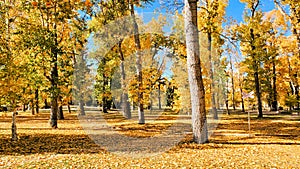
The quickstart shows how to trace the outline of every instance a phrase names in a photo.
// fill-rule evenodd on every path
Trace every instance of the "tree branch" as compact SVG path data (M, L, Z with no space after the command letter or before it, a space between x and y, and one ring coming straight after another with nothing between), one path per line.
M274 0L275 5L284 16L286 16L291 22L291 19L289 15L288 15L286 11L284 11L284 10L280 3L276 0Z

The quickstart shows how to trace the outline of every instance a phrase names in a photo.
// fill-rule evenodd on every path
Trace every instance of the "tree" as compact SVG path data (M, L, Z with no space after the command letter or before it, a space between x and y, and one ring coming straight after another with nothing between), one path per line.
M199 143L204 143L208 141L207 121L206 117L205 104L205 94L203 82L202 77L201 65L199 53L199 39L198 35L197 10L197 0L185 0L185 14L184 18L186 38L187 56L188 77L189 81L190 91L191 95L192 113L192 118L193 138L194 142Z
M266 81L268 88L268 102L269 106L273 111L277 111L278 106L277 97L277 87L276 83L277 77L276 73L277 73L276 67L277 65L278 47L276 40L279 37L276 37L276 30L272 29L271 28L269 32L267 32L269 35L269 37L266 42L266 52L268 60L266 60L264 67L265 72L266 76Z
M84 104L87 102L89 98L88 97L92 95L92 90L90 86L92 85L94 79L90 76L91 72L90 66L92 65L88 65L88 54L87 49L83 49L85 50L82 50L80 55L76 55L74 59L75 64L74 77L73 76L74 83L73 92L73 96L78 104L79 104L79 111L78 115L80 116L84 116L85 114ZM95 86L97 86L97 78Z
M137 76L138 84L137 82L138 90L138 94L137 92L138 98L137 102L138 104L138 108L139 124L143 124L145 123L144 112L143 102L143 98L142 85L143 87L142 80L142 67L141 52L140 54L141 47L139 33L139 28L137 23L136 20L134 7L134 3L132 1L130 4L130 11L131 13L134 31L133 30L134 36L135 45L136 51L136 66Z
M142 0L140 1L129 1L129 8L132 20L133 28L134 39L136 51L136 66L137 76L138 84L137 82L138 90L137 96L138 94L138 99L137 104L138 102L138 108L139 124L144 124L145 122L144 114L143 97L143 93L142 88L143 84L142 69L141 51L141 46L139 34L139 27L136 20L134 5L141 5L141 3L149 3L153 0Z
M262 20L262 12L258 8L260 0L251 1L249 0L244 0L247 6L248 13L245 17L245 24L240 25L237 30L238 34L238 38L240 39L241 43L242 51L246 56L245 64L249 66L253 75L255 86L256 95L258 108L258 117L261 118L263 117L262 106L261 81L259 76L262 62L266 57L265 50L264 50L266 42L266 33L261 31L266 29L264 23Z
M176 102L179 98L179 97L176 91L178 90L178 88L175 83L173 77L167 84L167 88L166 92L167 98L167 102L166 106L169 107L171 107L173 109L175 106Z
M121 20L123 16L125 18L130 15L130 12L128 2L123 0L116 1L102 1L99 6L101 9L99 13L97 13L95 17L93 17L90 23L90 29L96 33L94 40L97 44L100 41L107 42L102 45L113 49L100 49L101 47L95 53L102 53L102 55L107 55L108 52L110 52L112 57L109 58L116 60L119 56L120 64L120 82L122 87L121 102L121 107L125 118L129 119L131 118L130 103L129 105L128 90L126 84L126 72L124 64L126 55L124 51L124 47L122 47L124 43L124 39L126 35L130 36L132 32L132 27L129 22L125 19ZM103 62L107 56L99 56L99 54L96 56L104 58L99 62ZM117 45L113 44L111 45L107 45L114 41ZM106 27L111 27L107 33ZM114 22L122 22L119 24L114 24ZM109 25L112 23L113 26ZM111 36L113 33L113 37Z
M96 79L95 90L96 93L95 94L98 100L98 101L102 106L102 110L104 113L108 113L107 110L111 109L112 99L111 85L112 77L114 73L116 66L115 56L111 53L107 53L100 61L100 62L98 66Z
M2 104L10 106L13 110L17 107L18 102L20 102L26 96L24 90L23 90L26 86L26 82L28 82L26 78L26 64L28 60L21 58L26 56L26 52L23 51L24 49L22 45L20 45L20 33L18 27L19 23L22 19L19 14L19 10L21 7L21 3L15 1L9 0L5 0L0 2L0 15L1 19L0 24L0 67L0 83L2 88L0 94L1 97L0 102ZM21 83L24 79L25 83Z
M238 77L238 85L240 93L241 102L242 106L242 112L245 112L245 105L243 95L243 91L244 81L243 76L240 72L239 70L237 77L238 75L237 79ZM238 67L239 69L239 65L238 63Z
M120 41L118 45L119 49L119 53L121 64L120 62L121 78L122 92L121 101L121 105L123 112L124 116L128 119L132 118L131 117L130 105L129 101L128 92L126 84L126 73L124 64L125 58L122 49L122 41Z
M278 48L279 55L277 63L278 63L276 70L278 75L276 79L277 83L276 88L279 96L278 101L279 101L281 105L285 105L289 107L291 111L296 105L297 107L296 90L295 80L296 81L295 75L297 72L297 68L299 68L297 64L298 62L298 58L294 53L296 46L294 39L290 37L292 36L281 36L277 39L279 42L279 50ZM285 103L290 102L287 104Z
M300 9L298 0L274 0L276 6L279 10L288 20L290 22L292 35L293 35L292 38L295 39L296 47L294 50L294 53L299 60L300 58ZM293 75L292 82L295 86L295 94L298 101L297 107L300 109L300 85L299 80L298 80L300 76L299 72L299 68L297 72L297 73ZM290 10L289 11L288 13L286 9ZM296 66L299 67L299 65Z
M84 34L78 34L78 30L83 31L85 24L83 24L86 18L82 17L77 10L81 9L85 11L85 6L84 2L66 1L58 1L55 0L46 2L40 1L32 3L24 3L24 11L25 16L22 22L23 42L30 50L35 50L35 54L30 57L34 57L40 61L34 66L39 68L44 76L48 81L50 85L48 88L48 93L50 93L51 103L50 124L52 128L57 128L58 101L61 93L59 87L61 80L60 76L64 76L61 73L65 67L63 60L71 60L74 53L74 49L75 47L78 51L81 46L74 46L74 41L79 42L76 44L85 44L85 38Z
M200 6L200 10L199 12L201 17L199 19L199 23L200 31L207 35L207 51L210 68L209 66L210 87L211 99L212 114L214 115L214 119L218 119L218 116L216 106L216 94L215 81L216 81L214 73L214 61L212 57L213 53L213 43L215 43L214 47L215 46L221 46L223 42L224 41L220 39L221 30L221 26L225 13L225 9L227 4L227 0L204 0L206 1L201 1Z

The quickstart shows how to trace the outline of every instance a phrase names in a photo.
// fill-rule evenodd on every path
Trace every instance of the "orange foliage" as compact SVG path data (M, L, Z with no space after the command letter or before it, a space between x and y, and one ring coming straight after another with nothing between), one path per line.
M39 4L35 1L33 1L31 2L34 7L35 7Z
M85 2L85 6L90 7L92 6L92 2L91 4L90 0L86 0Z
M51 7L51 2L46 2L46 7L49 8Z

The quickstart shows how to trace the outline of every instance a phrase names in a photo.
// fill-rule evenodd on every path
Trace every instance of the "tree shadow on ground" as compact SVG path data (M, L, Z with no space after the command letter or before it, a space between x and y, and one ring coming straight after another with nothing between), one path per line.
M34 128L23 127L17 128L24 133L19 133L19 141L15 142L10 142L9 127L0 129L7 134L1 134L0 143L0 155L23 155L49 153L64 154L88 154L106 152L101 146L106 145L106 147L111 146L111 152L120 150L126 152L134 150L138 153L143 152L148 152L147 146L143 141L148 139L150 148L154 143L153 151L161 152L173 147L178 148L203 149L234 148L230 145L264 145L268 144L289 145L300 145L299 141L300 130L297 122L292 121L284 122L287 116L262 120L251 119L251 130L256 136L253 138L245 137L228 137L212 136L209 144L199 145L192 142L192 135L188 134L181 140L175 138L180 134L190 133L190 124L183 123L179 123L171 129L173 123L167 122L174 120L174 116L159 116L155 124L148 123L144 125L140 125L134 122L126 124L131 121L126 120L118 114L107 114L102 116L114 125L110 127L119 134L113 134L105 133L106 138L102 134L97 134L97 128L93 128L94 136L83 134L72 133L72 131L82 130L81 126L85 123L81 121L79 124L76 114L67 114L66 118L71 120L63 122L66 127L57 130L67 130L59 134L31 133L30 130L48 130L53 131L52 129L46 128L41 128L41 124L47 124L49 116L49 114L42 114L35 116L19 116L18 123L35 124ZM216 130L220 133L230 133L228 134L241 133L246 134L248 131L247 118L237 115L222 118ZM122 140L128 140L132 137L137 137L132 141L136 141L134 145L126 147L128 145ZM153 138L152 136L165 133L168 128L171 134L166 134L159 138ZM5 123L10 126L9 118L2 118L0 121ZM86 125L93 124L87 118ZM98 139L100 145L93 142ZM162 141L166 141L165 144L160 144ZM183 132L182 129L189 129ZM72 124L69 129L68 124ZM111 144L116 144L117 147ZM125 121L126 123L119 123ZM158 139L162 140L160 143ZM93 117L92 120L97 117ZM187 119L185 117L181 119ZM120 137L120 135L126 137Z
M73 135L51 134L39 134L27 135L21 134L23 135L19 135L19 140L14 142L11 141L9 135L3 136L5 137L0 138L0 155L23 155L47 153L68 154L92 153L98 153L104 150L96 144L86 135Z
M233 142L233 141L231 142L217 141L213 142L217 144L230 145L300 145L300 143L283 142Z

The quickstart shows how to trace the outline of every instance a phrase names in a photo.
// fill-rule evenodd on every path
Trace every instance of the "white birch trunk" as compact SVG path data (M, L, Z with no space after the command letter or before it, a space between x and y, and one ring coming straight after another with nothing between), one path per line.
M197 0L185 0L185 19L184 17L185 23L186 42L187 50L187 56L188 76L191 96L192 114L192 122L193 136L194 142L199 143L204 143L208 141L207 121L206 117L205 102L205 95L201 69L199 53L199 39L197 25Z

